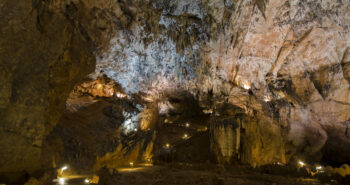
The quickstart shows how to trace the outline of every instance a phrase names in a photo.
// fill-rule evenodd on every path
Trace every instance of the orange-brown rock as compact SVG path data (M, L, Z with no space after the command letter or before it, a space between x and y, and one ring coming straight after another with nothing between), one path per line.
M350 76L350 4L348 0L331 1L273 0L173 0L129 0L112 1L42 0L23 1L17 0L4 0L0 4L0 145L7 150L0 150L0 173L24 170L31 172L41 169L49 164L42 149L44 139L59 121L66 101L73 87L96 68L91 77L98 79L79 87L79 91L96 97L109 98L117 96L114 84L96 78L103 73L120 85L121 96L137 94L150 100L140 117L134 112L122 112L127 130L139 129L139 124L133 123L141 120L141 130L156 128L157 112L163 112L164 92L176 95L184 91L190 93L202 108L210 112L214 146L213 150L219 161L229 162L236 160L256 166L277 162L289 162L300 159L340 163L349 162L349 150L350 90L349 86ZM90 97L78 97L82 99L68 99L68 109L77 111L81 107L89 106L94 99ZM183 112L191 111L191 108L178 109L175 98L174 108ZM120 155L112 152L115 157Z

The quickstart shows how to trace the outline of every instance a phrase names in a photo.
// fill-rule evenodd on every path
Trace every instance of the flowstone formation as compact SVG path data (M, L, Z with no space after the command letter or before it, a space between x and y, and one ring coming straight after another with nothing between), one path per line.
M311 163L321 161L338 165L350 162L350 93L350 2L346 0L308 0L84 0L35 0L29 1L7 0L0 3L0 34L0 115L0 146L6 150L0 150L0 175L24 171L32 174L66 160L78 164L82 163L98 168L110 165L114 166L123 165L115 160L124 149L118 140L124 131L138 129L150 135L141 135L137 143L139 150L124 155L136 160L145 152L149 155L148 143L158 142L160 148L165 143L156 141L153 131L161 131L168 123L182 124L193 121L203 132L187 143L198 143L207 142L207 148L198 151L210 151L209 159L223 164L241 163L256 166L275 163L287 163L302 159ZM91 111L101 120L83 124ZM45 144L56 143L58 151L64 151L64 156L57 156L57 152ZM76 135L64 135L86 126L87 129ZM77 118L78 125L70 124L78 114L86 115L83 119ZM91 137L87 136L91 128L102 129ZM131 98L124 101L114 101L118 96L116 88L121 96ZM180 153L175 153L178 159L186 161ZM93 80L83 81L87 74ZM105 148L97 139L107 143ZM191 120L188 115L200 118Z

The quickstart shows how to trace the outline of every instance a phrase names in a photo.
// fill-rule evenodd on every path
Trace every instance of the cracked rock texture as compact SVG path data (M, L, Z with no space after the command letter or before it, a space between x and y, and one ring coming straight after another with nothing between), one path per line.
M289 162L296 159L321 160L337 163L350 162L350 139L349 135L350 105L349 85L350 81L350 2L346 0L191 0L84 0L35 0L29 1L8 0L0 2L0 77L0 146L7 149L0 151L0 172L18 171L23 170L34 171L48 165L39 156L43 156L42 144L44 139L58 122L69 93L80 80L94 69L96 60L96 70L91 76L96 77L103 73L117 82L128 94L143 93L154 102L162 98L162 93L191 92L204 110L212 110L210 127L213 138L212 150L219 162L230 163L235 160L254 165L261 165L276 162Z

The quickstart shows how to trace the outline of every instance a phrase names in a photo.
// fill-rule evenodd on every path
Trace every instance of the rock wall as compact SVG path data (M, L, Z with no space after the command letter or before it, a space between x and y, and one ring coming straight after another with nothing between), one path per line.
M101 76L94 80L85 79L84 82L77 85L70 94L66 103L66 109L63 113L58 123L45 141L45 149L57 167L69 165L69 168L77 173L91 173L96 172L103 167L114 168L122 166L129 166L131 162L146 162L152 158L153 144L156 135L153 129L156 125L158 112L153 103L148 103L140 99L138 95L128 96L124 93L120 86L110 79L105 76Z
M96 4L89 4L85 2L49 0L29 0L25 1L17 0L7 0L0 3L0 32L1 36L0 41L0 146L0 172L15 172L24 170L30 173L37 170L48 167L49 157L45 157L42 148L44 139L57 123L63 110L68 95L76 83L94 70L96 59L94 53L98 51L96 47L103 47L104 39L108 39L108 27L100 27L98 23L105 19L95 16L107 12L98 8L93 8Z
M121 85L127 93L144 92L148 98L155 100L162 97L163 92L187 91L197 98L204 109L212 109L219 117L223 111L218 109L223 102L239 107L243 110L246 117L253 117L256 121L247 121L246 133L272 133L273 137L251 137L245 141L252 144L261 139L264 144L254 145L240 145L247 154L246 163L254 164L259 159L251 156L263 155L264 160L259 165L272 162L284 155L286 161L295 158L321 159L321 149L329 156L335 156L339 153L348 153L349 140L348 133L350 114L349 73L350 54L349 49L350 3L346 0L333 1L273 0L152 0L87 1L34 0L30 1L10 0L0 2L0 32L2 36L0 40L0 110L0 146L7 149L0 152L0 172L5 172L22 170L33 171L41 168L42 141L58 121L69 93L75 84L93 70L97 56L96 70L92 77L104 73ZM277 152L259 152L264 148L273 148L280 145L283 149ZM339 155L337 162L350 161L349 155ZM269 142L274 137L282 137L283 142ZM341 143L345 147L334 148L334 143ZM334 160L328 157L324 160Z
M247 115L244 109L228 104L223 104L219 109L231 111L221 111L219 116L218 111L211 119L211 125L210 129L212 137L211 145L212 153L213 151L216 155L218 163L234 164L238 162L246 164L250 164L255 167L267 164L277 163L277 162L285 164L289 160L285 144L287 139L285 134L289 131L285 126L281 125L270 118L260 114L256 113L252 116Z
M242 108L247 116L257 118L255 129L266 130L260 134L272 132L276 137L283 137L282 141L278 141L281 151L263 154L266 159L260 164L265 164L278 160L289 161L293 159L320 160L322 156L321 151L327 143L337 142L348 143L345 134L349 118L350 103L348 72L350 5L348 1L314 1L288 0L216 1L194 0L189 1L178 0L174 1L147 1L141 6L138 0L121 10L128 12L136 12L136 15L147 15L147 19L137 18L130 19L130 27L117 31L111 42L110 49L105 51L97 61L97 74L102 71L122 85L130 93L142 91L156 99L164 92L188 91L198 98L205 109L215 109L222 101ZM265 145L253 146L245 151L254 153L254 147L265 148L268 144L271 148L278 146L268 141L275 137L261 137ZM251 156L247 163L255 163L258 159ZM346 147L342 147L338 152L347 153ZM141 7L145 6L155 14L151 14ZM348 157L342 156L341 162L349 161ZM334 152L328 155L338 155ZM323 160L333 160L327 157Z

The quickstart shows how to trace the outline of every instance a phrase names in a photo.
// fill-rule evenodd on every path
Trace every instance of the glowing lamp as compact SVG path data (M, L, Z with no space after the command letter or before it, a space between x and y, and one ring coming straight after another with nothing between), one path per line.
M189 123L185 123L187 124L185 125L187 128L191 126L190 125Z
M90 180L86 179L83 181L86 183L90 183Z
M118 98L122 98L126 97L126 95L121 93L117 93L116 95Z
M302 167L306 164L304 162L300 161L298 163L300 167Z
M68 168L69 167L65 166L60 169L63 171L64 171L68 169Z
M65 178L59 178L58 180L60 185L64 185L65 183Z
M136 128L133 130L136 132L139 130Z
M318 166L317 165L316 170L322 170L322 166Z
M187 139L188 137L188 135L186 134L184 134L183 139Z
M129 163L131 167L135 165L133 164L135 163L131 162Z
M170 148L170 144L168 142L165 146L166 148Z

